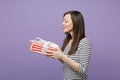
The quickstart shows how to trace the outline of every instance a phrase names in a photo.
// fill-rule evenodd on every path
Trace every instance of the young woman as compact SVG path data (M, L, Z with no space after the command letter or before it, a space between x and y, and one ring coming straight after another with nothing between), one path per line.
M89 39L87 37L86 39L85 33L84 20L82 14L78 11L70 11L66 12L63 16L63 19L64 17L62 24L64 33L66 34L66 38L64 40L63 45L61 49L55 50L54 51L49 48L46 53L47 56L52 58L60 60L63 63L64 67L63 65L64 73L64 80L88 80L87 77L86 72L88 68L89 61L91 52L91 44Z

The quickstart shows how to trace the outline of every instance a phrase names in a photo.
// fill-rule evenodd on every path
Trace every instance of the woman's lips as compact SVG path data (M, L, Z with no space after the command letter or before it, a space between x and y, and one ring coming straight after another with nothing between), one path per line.
M66 27L63 27L64 30Z

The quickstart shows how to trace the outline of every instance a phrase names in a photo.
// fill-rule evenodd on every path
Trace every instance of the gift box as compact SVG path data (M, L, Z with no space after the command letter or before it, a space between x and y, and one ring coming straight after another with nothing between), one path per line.
M43 54L45 54L47 49L50 48L51 50L54 49L52 50L56 50L60 47L58 45L52 42L44 40L38 37L33 40L30 40L30 46L29 50L32 52Z

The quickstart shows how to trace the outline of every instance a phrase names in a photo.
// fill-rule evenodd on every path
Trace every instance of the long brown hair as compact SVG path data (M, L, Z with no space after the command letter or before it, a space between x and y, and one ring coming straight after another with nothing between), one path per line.
M82 14L78 11L69 11L65 13L64 12L63 18L66 14L70 14L71 16L71 17L73 24L73 35L74 37L71 48L68 53L69 55L74 54L78 47L80 40L84 38L85 36L85 32L84 19ZM65 48L68 43L72 38L70 34L71 33L64 33L66 34L66 38L64 40L63 45L61 49L62 49L63 52Z

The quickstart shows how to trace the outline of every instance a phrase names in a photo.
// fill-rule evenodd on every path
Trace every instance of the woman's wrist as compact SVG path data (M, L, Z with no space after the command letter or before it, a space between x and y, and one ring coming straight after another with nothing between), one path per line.
M65 62L65 58L68 57L64 54L61 55L61 59L64 63Z

